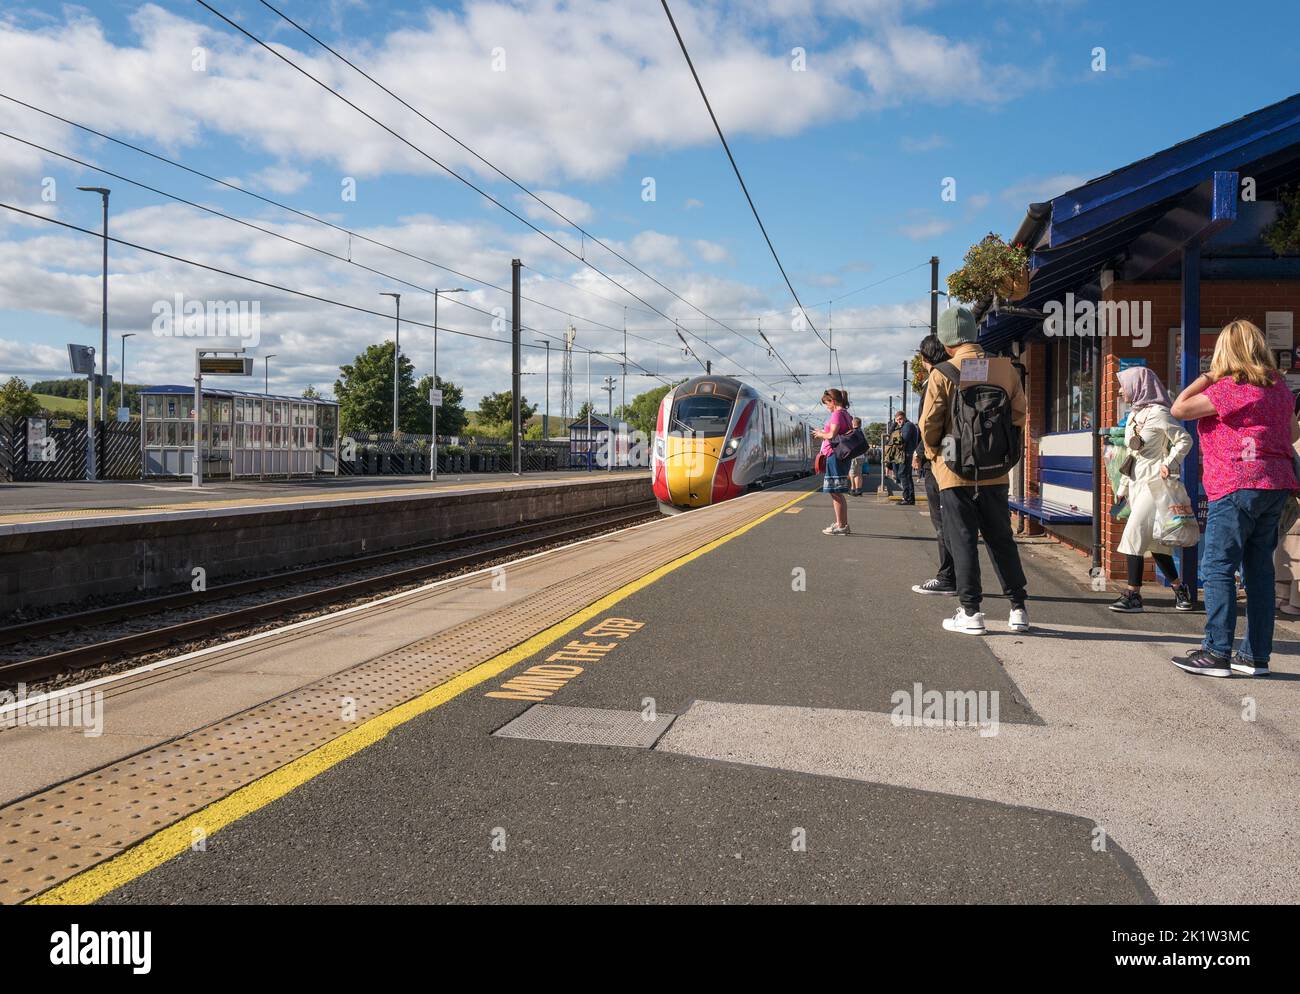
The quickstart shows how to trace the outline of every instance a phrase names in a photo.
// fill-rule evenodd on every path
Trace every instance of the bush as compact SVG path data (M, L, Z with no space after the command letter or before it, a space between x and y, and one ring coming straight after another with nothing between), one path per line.
M1262 240L1278 255L1295 254L1300 253L1300 185L1290 191L1284 190L1279 194L1278 200L1280 211L1278 218L1267 226L1261 233Z

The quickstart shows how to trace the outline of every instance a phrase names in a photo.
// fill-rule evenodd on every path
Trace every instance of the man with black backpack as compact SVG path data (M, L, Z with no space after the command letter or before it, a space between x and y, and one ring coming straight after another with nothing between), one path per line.
M978 542L982 535L1010 604L1009 629L1019 632L1028 631L1026 581L1011 529L1008 503L1009 471L1022 457L1027 404L1020 377L1009 359L987 356L977 344L977 324L968 308L958 306L940 313L937 334L950 359L935 365L928 380L921 431L922 443L940 491L944 536L953 560L960 606L954 616L944 621L944 629L966 634L985 635Z

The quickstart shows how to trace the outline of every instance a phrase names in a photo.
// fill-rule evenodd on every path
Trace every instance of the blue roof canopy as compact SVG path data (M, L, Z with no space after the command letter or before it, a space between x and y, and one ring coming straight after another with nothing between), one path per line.
M1300 179L1300 93L1083 184L1043 204L1032 204L1015 240L1030 248L1030 289L1009 311L982 313L981 345L997 350L1041 327L1032 312L1070 292L1079 297L1097 299L1101 270L1113 268L1121 279L1176 278L1182 246L1206 243L1239 216L1241 181L1249 176L1260 199ZM1256 275L1296 275L1292 260L1277 260L1266 250L1254 256Z

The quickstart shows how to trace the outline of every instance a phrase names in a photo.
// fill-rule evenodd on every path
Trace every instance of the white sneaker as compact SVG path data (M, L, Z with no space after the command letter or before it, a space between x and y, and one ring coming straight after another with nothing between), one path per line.
M1029 629L1029 621L1026 608L1013 608L1010 613L1008 625L1011 630L1017 632L1027 632Z
M848 525L841 527L833 524L823 530L823 534L830 535L847 535L851 533Z
M959 608L953 617L944 619L943 624L945 630L974 635L981 635L986 634L985 619L983 612L977 612L968 615L963 608Z

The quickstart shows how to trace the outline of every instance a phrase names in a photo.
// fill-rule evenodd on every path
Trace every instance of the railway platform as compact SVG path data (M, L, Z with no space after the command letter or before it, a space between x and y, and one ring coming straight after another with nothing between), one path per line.
M648 472L641 470L474 475L389 480L337 478L269 483L217 483L197 491L185 484L75 483L12 484L0 486L0 617L34 609L71 609L82 603L158 594L395 549L588 511L651 501Z
M1167 657L1198 640L1198 622L1152 596L1146 616L1113 616L1076 556L1040 539L1021 547L1030 581L1031 632L1006 630L1000 597L987 600L991 634L980 639L941 630L952 601L910 592L935 566L933 534L923 510L864 497L850 500L851 537L822 536L830 501L806 480L585 541L72 689L86 705L100 694L101 735L70 727L0 726L0 901L44 903L585 902L1294 902L1299 895L1294 758L1300 735L1296 625L1280 624L1271 680L1196 681L1175 671ZM1205 848L1208 811L1225 838Z

